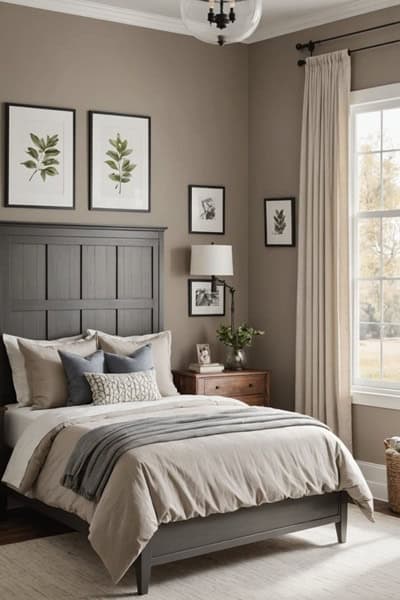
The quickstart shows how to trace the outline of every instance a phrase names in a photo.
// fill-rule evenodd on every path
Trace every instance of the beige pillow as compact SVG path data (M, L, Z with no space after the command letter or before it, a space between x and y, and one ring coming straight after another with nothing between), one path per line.
M151 334L139 336L122 337L118 336L114 336L98 331L97 334L100 348L107 352L127 356L131 354L141 347L147 344L151 344L156 375L156 379L159 390L162 396L167 396L175 395L179 394L173 382L171 370L171 331L165 331L155 334ZM94 333L90 329L87 333Z
M90 386L94 405L112 404L128 402L133 402L152 401L161 399L155 377L154 369L150 370L133 373L119 374L107 374L85 373L85 376Z
M17 402L22 406L28 406L32 404L26 370L24 357L18 345L19 341L28 342L32 342L41 346L51 346L55 344L67 344L75 342L79 340L84 339L85 335L79 335L71 337L52 340L32 340L7 334L3 334L3 340L9 360Z
M51 346L43 346L39 345L33 341L19 341L19 346L24 356L27 375L32 401L33 407L44 409L59 407L66 405L68 396L67 381L59 354L59 350L77 354L84 357L94 353L97 349L96 337L92 336L74 343L55 344Z

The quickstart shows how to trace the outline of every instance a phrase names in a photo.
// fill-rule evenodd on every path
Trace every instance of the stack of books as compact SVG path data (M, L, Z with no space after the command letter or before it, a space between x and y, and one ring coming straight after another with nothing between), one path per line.
M191 363L189 366L189 370L192 371L203 374L214 373L220 373L224 371L224 365L219 363L213 363L203 364L195 363Z

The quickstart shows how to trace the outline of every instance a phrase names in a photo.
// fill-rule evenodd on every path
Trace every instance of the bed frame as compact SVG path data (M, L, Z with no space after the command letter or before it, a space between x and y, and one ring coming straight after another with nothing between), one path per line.
M89 328L103 330L121 335L140 334L158 331L162 328L163 265L163 244L164 228L114 227L99 227L68 225L49 225L18 223L0 223L0 331L31 338L46 339L77 334ZM241 509L235 512L162 525L135 563L138 594L148 593L152 566L263 540L274 536L334 523L339 544L346 542L348 497L346 493L340 492ZM36 510L81 532L88 533L88 524L74 515L23 496L4 485L0 485L0 518L7 518L7 498L12 495ZM0 340L0 425L3 411L1 406L15 401L10 368L4 346ZM4 433L0 426L0 477L4 471L11 450L5 446Z

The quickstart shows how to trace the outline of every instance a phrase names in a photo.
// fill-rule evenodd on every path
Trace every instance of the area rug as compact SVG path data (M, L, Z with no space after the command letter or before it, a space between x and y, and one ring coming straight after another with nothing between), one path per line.
M400 519L377 513L375 525L370 523L354 507L350 507L349 522L349 543L342 545L337 544L333 525L272 539L268 541L154 568L148 600L391 600L400 597ZM74 599L107 600L111 599L124 600L135 595L135 576L131 572L118 587L112 584L100 561L81 534L72 533L4 546L0 547L0 599L5 600L61 600Z

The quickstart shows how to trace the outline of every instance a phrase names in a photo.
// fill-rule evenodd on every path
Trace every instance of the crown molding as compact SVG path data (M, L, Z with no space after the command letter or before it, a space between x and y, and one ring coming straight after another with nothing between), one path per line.
M97 19L180 34L189 35L181 19L148 13L132 9L120 8L104 4L99 4L94 0L4 0L6 3L40 9ZM379 0L379 7L377 0L354 0L338 8L338 6L311 12L300 17L290 18L268 22L260 25L256 32L243 43L250 44L315 27L337 21L399 5L399 1L389 0Z
M243 43L250 44L304 30L368 13L399 5L399 1L389 0L356 0L339 7L338 6L320 10L316 10L297 18L290 18L275 21L270 23L262 24L250 38Z
M187 31L181 20L169 17L135 10L112 6L104 4L100 4L92 0L4 0L6 3L40 9L97 19L141 27L188 35Z

